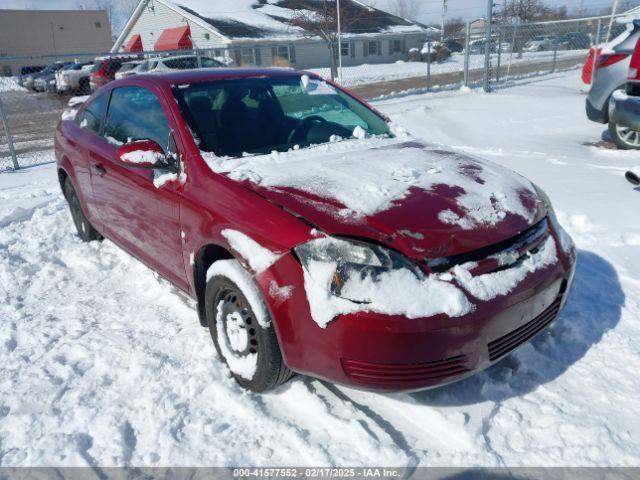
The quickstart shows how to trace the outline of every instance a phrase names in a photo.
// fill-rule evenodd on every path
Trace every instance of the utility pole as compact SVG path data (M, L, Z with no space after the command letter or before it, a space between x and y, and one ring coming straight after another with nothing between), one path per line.
M442 0L442 5L441 26L441 41L444 42L446 17L448 9L448 0Z
M491 45L492 20L493 14L493 0L488 0L487 5L487 12L485 22L485 61L483 79L483 88L485 92L491 92L490 83L490 75Z
M342 75L342 52L341 45L342 47L341 38L341 32L340 9L340 0L336 0L337 8L337 24L338 46L338 56L339 74L340 84L343 80Z

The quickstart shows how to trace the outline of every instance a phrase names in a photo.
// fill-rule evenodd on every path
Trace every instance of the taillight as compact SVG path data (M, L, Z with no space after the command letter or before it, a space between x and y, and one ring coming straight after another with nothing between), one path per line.
M619 62L625 59L630 55L627 54L618 54L616 53L612 54L608 54L602 53L597 60L596 68L604 68Z
M635 48L630 61L630 67L628 77L629 81L630 80L640 81L640 39L636 44Z

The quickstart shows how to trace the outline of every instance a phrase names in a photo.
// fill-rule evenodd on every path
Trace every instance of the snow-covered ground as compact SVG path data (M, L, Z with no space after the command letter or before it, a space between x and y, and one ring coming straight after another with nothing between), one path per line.
M367 465L420 466L433 465L638 465L640 457L640 322L640 219L636 213L640 192L624 182L624 170L640 163L640 155L597 146L604 128L586 120L577 72L486 94L478 92L416 96L382 101L376 105L419 137L490 159L521 172L546 190L580 250L575 284L569 303L552 330L480 375L440 389L412 394L374 394L297 377L271 395L243 393L216 358L208 331L199 326L193 303L110 242L86 244L79 242L58 187L53 164L0 175L0 465Z
M404 78L427 76L428 64L423 62L411 62L399 61L391 64L365 64L354 66L343 67L342 76L342 84L346 86L354 86L396 80ZM546 62L552 62L554 54L552 50L543 52L525 52L520 59L515 51L513 54L502 52L501 57L501 63L504 69L509 65ZM430 74L435 75L453 72L462 72L464 67L464 54L456 53L442 63L432 63L430 67ZM584 59L587 54L587 50L571 50L567 51L557 51L557 60L572 58ZM470 70L482 68L484 64L484 55L472 54L470 58ZM314 68L309 70L326 78L330 76L330 68ZM497 64L498 54L492 54L493 66Z
M17 80L13 77L0 77L0 92L23 91L27 91L25 88L18 84Z

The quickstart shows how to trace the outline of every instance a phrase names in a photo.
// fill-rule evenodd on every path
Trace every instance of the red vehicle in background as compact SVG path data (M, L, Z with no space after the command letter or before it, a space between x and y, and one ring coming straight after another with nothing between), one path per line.
M469 376L493 364L549 326L567 300L574 271L576 248L557 222L548 196L526 179L498 165L416 141L354 95L314 75L290 70L213 69L124 78L97 90L73 119L59 122L55 140L58 176L79 235L85 241L108 238L197 300L200 323L209 328L217 352L240 384L254 391L266 391L286 381L295 372L361 388L387 390L412 390L436 386Z
M123 63L134 60L138 57L108 57L106 58L99 58L95 60L93 69L91 71L89 80L91 92L95 91L101 87L114 80L116 74L120 69Z

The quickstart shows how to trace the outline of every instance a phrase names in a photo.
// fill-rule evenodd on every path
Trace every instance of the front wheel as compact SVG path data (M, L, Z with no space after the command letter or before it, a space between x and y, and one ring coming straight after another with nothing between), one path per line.
M640 150L640 132L621 125L610 122L608 128L611 137L618 148L626 150Z
M243 387L254 392L266 392L287 381L294 373L285 366L274 328L261 295L251 276L240 264L237 260L220 260L212 265L208 271L205 297L207 323L218 355L229 368L235 380Z
M79 236L83 241L88 242L95 240L101 240L102 236L100 234L90 223L83 211L77 194L69 177L67 177L64 183L64 194L69 206L73 220Z

